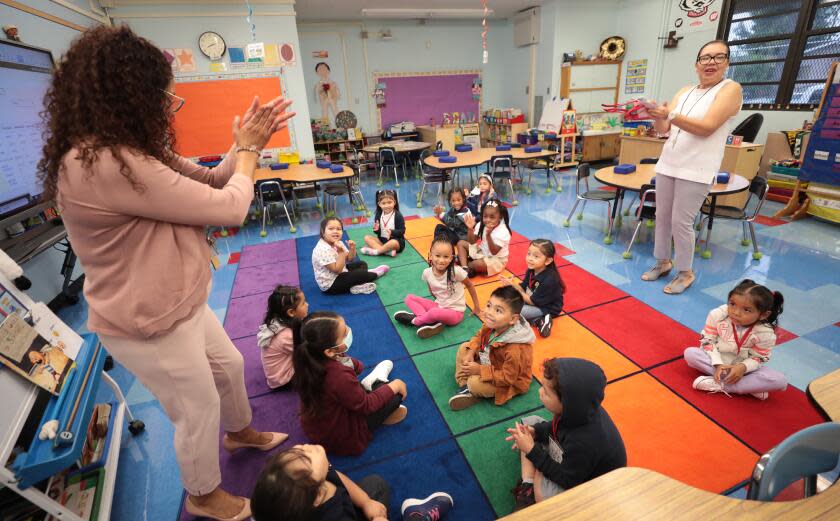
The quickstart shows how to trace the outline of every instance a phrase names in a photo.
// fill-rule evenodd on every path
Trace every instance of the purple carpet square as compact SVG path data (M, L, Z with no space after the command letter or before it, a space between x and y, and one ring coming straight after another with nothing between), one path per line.
M243 356L244 360L245 383L248 397L252 397L259 396L271 391L267 384L264 372L262 366L260 348L257 344L257 340L256 336L248 336L235 340L233 343Z
M221 446L221 432L219 450L223 489L235 495L250 497L260 472L268 459L274 454L295 445L308 442L301 428L298 416L299 410L299 400L297 394L291 391L279 391L255 398L250 400L253 416L252 425L256 430L289 433L289 439L274 450L267 452L251 449L241 449L229 455ZM180 520L184 521L198 519L186 513L182 508Z
M272 291L278 285L284 285L299 286L298 264L296 260L289 260L271 264L266 264L238 269L230 298L236 298Z
M231 339L236 339L251 335L255 335L265 315L267 303L267 299L270 292L264 292L230 300L225 318L224 326L226 331Z
M294 238L269 243L245 246L242 251L240 262L240 268L249 267L296 259L297 253L296 246Z

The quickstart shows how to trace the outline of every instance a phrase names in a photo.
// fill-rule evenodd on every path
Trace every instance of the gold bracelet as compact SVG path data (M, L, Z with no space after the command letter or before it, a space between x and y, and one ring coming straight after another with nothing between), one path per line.
M238 153L242 151L246 151L256 153L258 156L261 155L262 150L258 147L255 145L249 145L247 146L239 146L235 149L235 153Z

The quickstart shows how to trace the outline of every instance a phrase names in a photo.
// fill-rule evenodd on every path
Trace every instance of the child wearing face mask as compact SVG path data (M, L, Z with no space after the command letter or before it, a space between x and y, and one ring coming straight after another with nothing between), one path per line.
M364 368L361 362L347 355L352 343L352 331L341 316L332 312L315 312L300 321L295 331L295 349L293 355L294 375L293 382L299 394L301 403L301 421L304 432L313 442L324 446L329 453L337 455L357 455L363 452L372 439L372 432L380 426L399 423L406 417L408 410L402 403L407 395L406 384L401 380L387 381L394 364L388 360L381 362L362 380L357 379Z

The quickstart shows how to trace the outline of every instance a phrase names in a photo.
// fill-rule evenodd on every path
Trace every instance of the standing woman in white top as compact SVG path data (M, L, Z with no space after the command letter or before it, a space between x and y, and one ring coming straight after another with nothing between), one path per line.
M642 280L652 281L670 273L675 263L678 274L664 289L665 293L674 294L682 293L696 280L692 269L695 235L693 226L695 217L708 194L723 159L726 139L734 125L734 120L742 105L742 87L736 82L724 78L729 62L729 47L724 41L716 40L704 45L698 53L695 65L700 84L683 87L671 101L649 111L655 119L654 127L658 133L670 133L656 167L656 228L654 254L658 263L642 275ZM671 260L671 238L674 242L675 258Z

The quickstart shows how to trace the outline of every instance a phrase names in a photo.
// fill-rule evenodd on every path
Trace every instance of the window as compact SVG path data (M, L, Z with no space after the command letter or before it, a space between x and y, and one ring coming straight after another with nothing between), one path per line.
M840 60L840 0L725 0L718 36L730 44L730 63L728 77L742 84L745 109L813 110L819 103L831 63Z

